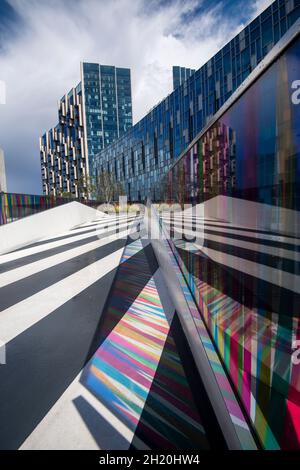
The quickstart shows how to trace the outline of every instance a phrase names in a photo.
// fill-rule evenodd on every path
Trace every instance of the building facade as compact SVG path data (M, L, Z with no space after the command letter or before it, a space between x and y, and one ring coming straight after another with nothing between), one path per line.
M300 85L299 81L300 61L300 20L298 20L263 66L250 76L238 93L214 118L210 125L202 131L170 169L165 179L165 202L187 204L188 209L171 219L164 213L163 218L167 227L172 226L176 236L172 242L176 256L208 329L246 414L262 447L268 450L300 450L300 388L299 359L300 319L299 261L294 242L300 238ZM184 230L178 234L184 223Z
M197 70L193 69L177 66L173 66L173 90L174 90L178 87L196 71Z
M88 177L95 178L93 161L95 154L118 138L132 126L132 110L130 69L102 65L94 63L81 63L81 82L60 99L58 107L58 124L43 135L40 139L40 154L42 174L43 191L45 195L52 194L57 196L63 193L69 193L77 197L87 193Z
M241 84L300 16L300 0L276 0L227 44L220 51L155 107L141 120L120 138L100 152L93 161L94 173L108 170L114 173L117 180L122 183L130 200L140 201L149 196L154 200L159 200L161 190L159 182L166 172L187 146L211 119L218 110Z
M2 149L0 149L0 192L7 192L6 173L5 168L5 164L4 153Z

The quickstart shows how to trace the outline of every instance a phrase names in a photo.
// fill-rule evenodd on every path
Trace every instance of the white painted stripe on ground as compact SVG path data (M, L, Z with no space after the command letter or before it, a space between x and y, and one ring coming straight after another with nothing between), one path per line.
M76 232L80 230L83 230L87 228L94 227L98 227L115 225L119 222L125 222L127 219L129 223L133 221L137 218L133 217L128 217L130 218L122 218L114 220L106 219L108 220L92 223L88 224L84 226L80 226L77 228L72 230L71 232Z
M103 404L83 386L80 382L82 372L79 374L61 396L43 419L22 445L20 449L25 450L51 450L58 449L75 450L80 449L85 450L102 448L104 450L124 450L128 449L134 436L134 431L130 429L121 421ZM101 441L101 447L97 445L76 408L73 402L78 397L83 397L99 415L99 426L101 429L99 437ZM158 268L153 276L166 316L171 326L175 308L166 288L160 268ZM143 241L144 246L147 246L148 241ZM140 443L146 450L145 444Z
M52 241L58 238L66 237L69 235L75 236L93 229L93 227L96 231L99 226L99 230L100 229L104 227L110 227L114 226L118 227L118 221L107 221L106 223L100 224L97 223L84 226L84 227L80 226L75 231L74 229L63 232L53 235L52 236L39 239L36 243L51 241ZM124 225L126 219L122 219L124 220L120 221L120 225ZM134 218L127 221L129 223L133 222ZM25 245L24 249L27 249L31 247L26 246Z
M132 219L133 219L137 216L135 215L127 214L129 215L123 214L125 215L117 215L115 216L107 215L107 217L93 220L92 221L81 224L72 228L72 230L77 230L77 228L81 227L85 227L90 225L93 224L99 224L103 223L104 224L108 222L115 222L119 220Z
M129 223L133 222L134 218L127 218L129 219L121 218L123 219L113 220L115 221L108 220L104 222L99 222L93 223L83 226L79 226L79 227L63 234L55 235L58 236L63 236L67 234L68 233L70 234L79 233L89 229L107 227L116 226L119 224L117 223L122 223L126 222L127 219ZM44 239L42 240L46 240L48 239Z
M73 258L101 247L129 234L130 230L126 230L116 235L112 235L69 250L25 265L0 274L0 288L5 286L11 283L16 282L37 273L55 266L59 264L70 260Z
M118 266L124 249L122 248L69 276L46 288L16 304L0 312L0 325L1 339L5 344L64 304L104 276Z
M73 236L69 238L65 238L60 240L47 243L29 248L25 248L16 252L5 254L0 256L0 265L4 263L16 260L21 258L27 256L37 253L41 253L48 250L62 246L74 242L79 241L93 237L106 232L106 230L102 231L92 230L94 231L82 234ZM125 222L117 227L121 228L126 225L126 222Z

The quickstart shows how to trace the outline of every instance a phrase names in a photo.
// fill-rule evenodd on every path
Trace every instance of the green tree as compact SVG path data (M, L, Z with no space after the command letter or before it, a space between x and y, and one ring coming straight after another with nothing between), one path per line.
M59 196L63 198L72 198L75 196L70 192L64 191L60 193Z
M96 190L96 186L91 177L89 176L82 175L78 180L77 185L79 198L89 199L92 195L93 196Z
M119 197L125 193L123 185L121 182L116 181L115 177L113 173L107 171L103 171L97 178L95 194L98 201L104 203L110 204L114 200L116 201Z

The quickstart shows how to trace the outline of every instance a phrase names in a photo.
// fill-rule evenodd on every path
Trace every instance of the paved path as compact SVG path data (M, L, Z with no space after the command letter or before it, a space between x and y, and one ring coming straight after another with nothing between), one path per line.
M192 359L173 305L165 287L151 244L128 237L129 233L136 233L138 219L117 216L83 225L65 233L38 242L0 257L0 340L6 343L7 364L0 367L0 449L118 449L139 448L176 449L222 447L223 441Z

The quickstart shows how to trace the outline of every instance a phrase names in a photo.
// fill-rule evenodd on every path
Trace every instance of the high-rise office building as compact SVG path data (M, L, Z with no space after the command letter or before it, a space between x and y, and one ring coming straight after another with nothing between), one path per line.
M93 168L93 161L95 154L118 138L132 126L131 78L130 69L102 65L94 63L81 63L81 81L76 87L71 89L68 94L64 95L59 102L58 113L59 122L56 126L45 133L40 139L40 153L42 173L43 193L57 195L64 193L70 193L77 197L87 192L84 189L89 177L94 177Z
M174 90L178 87L196 71L197 70L193 69L177 66L173 66L173 88Z
M0 149L0 192L7 192L6 175L5 166L4 153L2 149Z
M208 123L214 115L282 37L300 16L300 0L275 0L271 5L249 24L204 65L194 73L120 138L100 152L92 162L98 172L108 170L115 173L116 178L123 184L129 199L137 201L142 200L149 196L154 200L160 200L160 180L171 166L194 138Z

